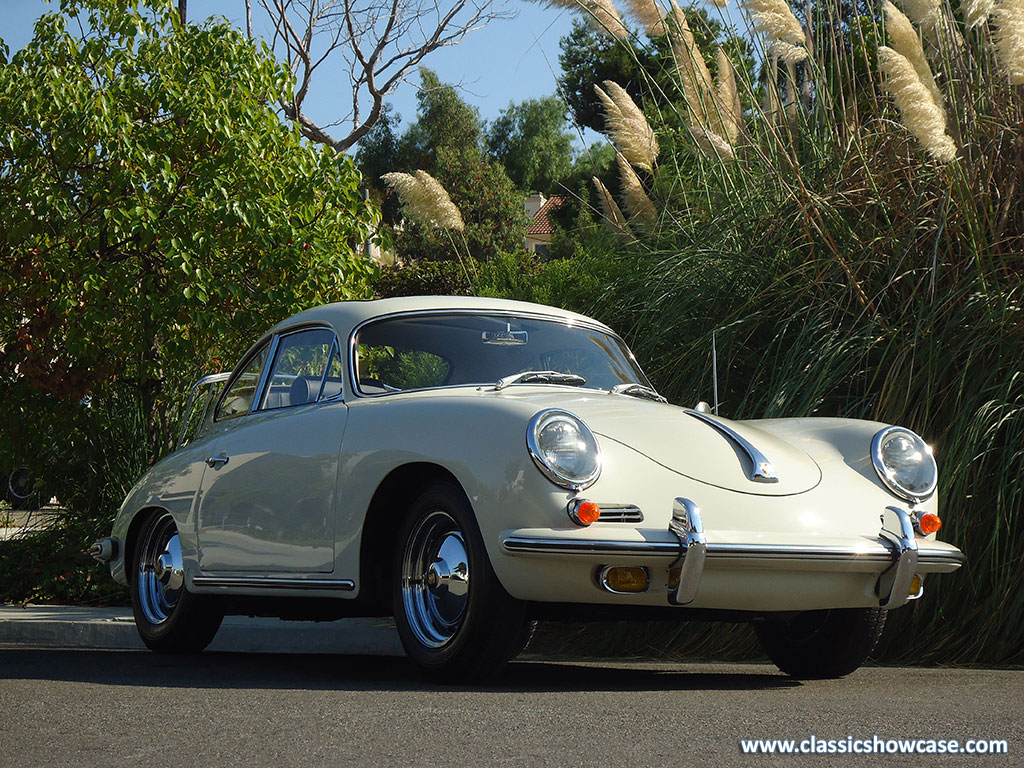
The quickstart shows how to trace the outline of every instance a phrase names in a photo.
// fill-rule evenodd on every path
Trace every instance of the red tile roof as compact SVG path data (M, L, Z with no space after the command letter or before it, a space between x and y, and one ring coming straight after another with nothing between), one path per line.
M554 228L548 217L549 214L559 209L567 202L567 197L560 195L552 195L545 202L535 215L526 230L526 235L548 235L553 234Z

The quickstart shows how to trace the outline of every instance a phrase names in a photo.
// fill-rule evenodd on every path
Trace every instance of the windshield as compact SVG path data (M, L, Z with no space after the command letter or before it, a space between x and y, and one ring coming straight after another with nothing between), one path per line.
M584 380L548 377L548 383L568 383L590 389L610 390L617 385L635 383L650 386L627 347L618 337L594 327L549 320L497 314L431 314L383 319L364 325L357 333L354 344L356 380L361 394L379 394L412 389L468 385L493 385L503 378L529 371L552 372L571 374ZM521 383L543 383L543 377L525 377Z

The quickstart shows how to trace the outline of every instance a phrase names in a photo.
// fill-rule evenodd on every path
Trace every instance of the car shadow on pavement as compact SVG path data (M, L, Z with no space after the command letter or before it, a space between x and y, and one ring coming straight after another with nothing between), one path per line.
M571 691L761 690L794 687L801 683L759 666L731 665L674 664L600 660L584 662L523 660L513 662L494 679L480 684L440 685L425 678L409 660L403 657L356 655L232 653L212 652L191 656L158 655L147 651L37 648L23 647L0 649L0 679L49 680L99 684L204 689L253 688L262 689L413 690L424 691L455 688L468 690L523 692Z

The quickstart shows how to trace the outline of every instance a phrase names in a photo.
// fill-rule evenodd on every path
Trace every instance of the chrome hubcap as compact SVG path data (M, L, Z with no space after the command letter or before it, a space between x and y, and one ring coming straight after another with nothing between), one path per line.
M136 577L140 608L150 624L159 625L169 618L178 602L184 585L184 574L180 540L172 517L168 514L162 517L148 529L146 538L142 541Z
M440 648L452 640L461 626L467 605L470 585L468 555L464 537L456 522L448 513L439 510L429 514L418 523L407 540L402 560L402 592L405 614L411 629L420 643L430 648Z

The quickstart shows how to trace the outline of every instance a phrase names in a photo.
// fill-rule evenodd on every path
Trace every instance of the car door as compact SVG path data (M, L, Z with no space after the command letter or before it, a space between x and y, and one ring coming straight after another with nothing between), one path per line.
M339 453L347 417L347 406L340 399L341 386L339 345L331 329L316 327L280 333L263 349L257 350L221 399L214 419L224 424L207 460L208 468L203 476L198 515L199 563L203 573L226 572L328 573L334 570L335 508Z

